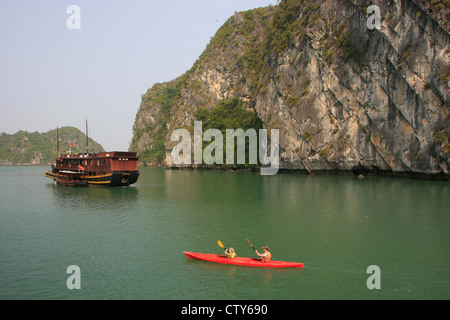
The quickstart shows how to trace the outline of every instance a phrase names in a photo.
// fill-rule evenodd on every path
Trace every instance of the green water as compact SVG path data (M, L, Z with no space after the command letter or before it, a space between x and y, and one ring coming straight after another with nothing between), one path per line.
M445 182L370 177L362 179L356 177L289 175L262 176L257 173L240 173L142 168L139 182L130 187L116 188L95 187L77 188L55 186L44 175L45 167L0 167L2 181L0 189L0 299L232 299L450 299L450 293L450 235L449 184ZM258 248L268 244L275 260L304 262L304 269L263 269L222 265L186 259L182 251L223 253L216 240L234 248L239 256L253 256L254 252L247 242L247 237ZM70 264L80 267L81 289L68 290L66 283L69 276L65 271ZM370 264L379 266L381 289L368 290L366 283Z

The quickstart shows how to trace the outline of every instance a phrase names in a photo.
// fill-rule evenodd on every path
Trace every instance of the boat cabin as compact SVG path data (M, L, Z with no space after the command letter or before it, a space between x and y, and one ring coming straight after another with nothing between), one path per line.
M57 172L62 170L83 172L84 175L93 176L104 175L117 172L124 173L133 173L138 171L137 164L138 157L136 152L122 152L114 151L112 152L105 152L98 154L90 154L84 153L71 155L71 154L61 156L56 159L53 165L53 170Z

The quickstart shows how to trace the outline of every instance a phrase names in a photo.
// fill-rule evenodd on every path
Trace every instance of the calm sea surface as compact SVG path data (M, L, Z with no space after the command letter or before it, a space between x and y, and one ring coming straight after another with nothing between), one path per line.
M262 176L257 173L239 173L211 171L168 170L161 168L142 168L138 183L130 187L112 188L99 187L75 188L56 186L43 174L47 167L0 167L0 299L262 299L450 299L450 184L445 182L370 177L362 179L356 177L289 175ZM223 253L216 241L221 240L225 246L233 247L239 256L255 256L246 238L258 248L268 244L275 260L304 262L304 269L266 269L222 265L186 259L183 252ZM68 290L66 283L70 275L65 272L70 264L80 267L81 290ZM379 267L381 289L369 290L366 283L371 274L366 271L371 264Z

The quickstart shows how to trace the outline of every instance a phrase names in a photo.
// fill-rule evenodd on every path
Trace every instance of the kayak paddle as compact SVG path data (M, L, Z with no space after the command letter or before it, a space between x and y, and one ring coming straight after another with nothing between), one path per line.
M247 240L251 246L252 248L255 252L256 254L256 250L252 244L248 239L247 237Z
M227 247L226 249L220 240L218 240L218 245L224 249L227 250Z

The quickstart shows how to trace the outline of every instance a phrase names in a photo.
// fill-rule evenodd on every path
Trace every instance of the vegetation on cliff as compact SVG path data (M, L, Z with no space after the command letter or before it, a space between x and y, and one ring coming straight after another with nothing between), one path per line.
M211 109L205 108L205 107L197 109L196 121L202 121L202 131L204 132L210 129L219 129L224 137L227 129L241 129L245 132L249 129L255 129L257 133L258 130L264 128L261 121L254 112L245 109L245 103L236 98L221 103L217 106ZM245 145L245 164L239 165L233 165L234 168L249 167L254 167L255 165L249 163L249 142L246 138ZM226 142L224 138L223 143L223 159L226 159ZM235 159L234 163L237 164L237 144L233 143L235 149L234 153ZM208 142L203 141L202 153ZM193 125L190 129L193 135ZM257 149L257 154L259 151L259 146Z
M44 133L22 131L12 134L0 133L0 165L29 165L48 164L52 162L57 155L57 130L54 129ZM63 127L58 129L59 141L59 153L63 154L70 150L74 153L82 152L86 152L86 135L78 129L73 127ZM104 150L102 146L93 140L89 138L89 152L103 152ZM75 147L70 147L72 142Z
M168 132L167 129L167 123L169 119L171 110L176 101L181 97L180 92L181 88L186 78L186 74L177 79L168 83L156 84L142 96L141 112L150 111L156 111L152 109L157 109L158 115L157 120L149 123L141 130L135 130L129 150L140 149L137 144L143 133L148 132L152 132L152 142L145 148L139 152L140 161L155 163L161 163L165 157L165 150L164 143ZM135 117L138 118L140 113Z

